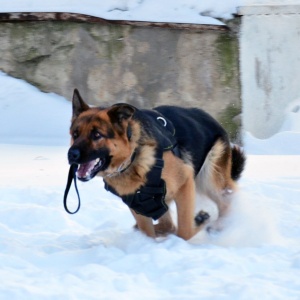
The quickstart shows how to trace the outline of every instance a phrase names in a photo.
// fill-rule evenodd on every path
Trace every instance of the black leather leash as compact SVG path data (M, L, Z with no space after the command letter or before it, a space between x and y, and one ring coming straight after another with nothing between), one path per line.
M77 186L76 177L76 172L78 168L78 166L77 164L73 164L70 166L67 183L64 195L64 207L67 213L72 214L74 214L78 212L80 208L81 203L79 194ZM78 198L78 205L76 210L72 212L68 209L67 204L67 198L73 179L74 181L75 188Z

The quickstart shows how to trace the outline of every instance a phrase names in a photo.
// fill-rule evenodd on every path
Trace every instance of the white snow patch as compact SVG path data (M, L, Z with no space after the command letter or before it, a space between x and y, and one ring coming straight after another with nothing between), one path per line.
M300 99L297 99L288 105L288 106L285 112L285 120L279 132L274 135L268 139L258 139L251 135L251 133L246 132L244 136L244 143L248 153L262 155L300 155L300 114Z

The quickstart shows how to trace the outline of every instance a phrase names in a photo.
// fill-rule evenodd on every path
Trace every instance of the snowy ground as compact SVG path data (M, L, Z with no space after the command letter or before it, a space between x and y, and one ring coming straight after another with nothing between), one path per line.
M97 178L87 183L79 183L83 208L75 215L68 215L63 208L62 201L68 170L66 155L68 147L68 129L71 112L71 103L56 95L42 93L28 84L0 73L0 219L0 299L138 299L250 299L300 299L300 145L299 141L300 111L296 103L287 114L287 120L281 133L269 140L259 141L249 135L245 138L248 162L226 229L219 234L209 235L205 233L200 234L189 243L171 235L164 240L154 241L133 230L134 221L124 204L118 199L103 189L101 179ZM76 205L76 197L73 189L69 201ZM255 155L259 150L263 149L265 155ZM293 155L287 155L293 145ZM278 155L267 155L268 151L273 153Z

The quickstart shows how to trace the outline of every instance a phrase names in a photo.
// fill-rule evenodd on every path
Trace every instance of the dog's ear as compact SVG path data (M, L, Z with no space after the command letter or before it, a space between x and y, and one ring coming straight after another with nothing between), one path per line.
M73 118L75 118L79 116L79 114L89 109L89 106L85 103L80 94L78 90L76 89L74 89L73 97L72 100L73 114Z
M118 104L116 104L111 107L107 113L112 123L116 123L120 125L121 125L124 120L127 120L131 118L136 110L137 109L133 106L128 104L122 103Z
M111 107L107 113L112 123L119 134L123 134L125 131L125 129L127 132L127 136L128 140L130 140L132 135L131 127L128 123L128 122L133 115L135 113L136 109L135 107L127 104L122 103L120 104L116 104ZM126 127L126 125L122 123L127 120L127 131Z

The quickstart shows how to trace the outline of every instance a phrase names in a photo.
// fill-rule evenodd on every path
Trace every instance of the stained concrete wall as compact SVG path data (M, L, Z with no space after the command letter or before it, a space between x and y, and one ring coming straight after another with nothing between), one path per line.
M261 6L245 7L240 9L240 14L243 15L242 20L240 44L240 63L241 69L243 124L244 129L259 138L267 138L276 133L282 125L285 115L285 111L289 104L300 97L300 6L290 5L292 6Z
M128 102L134 105L147 108L163 104L169 104L202 107L219 119L234 138L238 125L233 120L240 112L240 97L237 35L230 31L226 32L217 30L195 31L142 27L108 25L68 22L49 22L44 22L0 23L0 69L13 76L24 79L47 92L55 92L70 100L74 87L78 88L88 103L100 105L107 105L118 102Z

